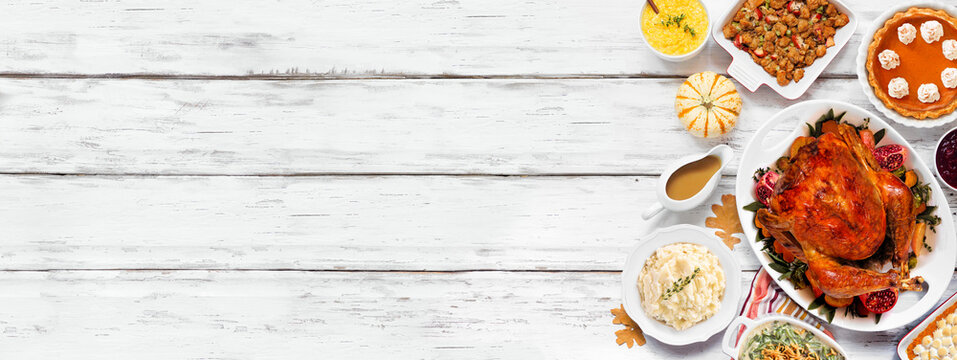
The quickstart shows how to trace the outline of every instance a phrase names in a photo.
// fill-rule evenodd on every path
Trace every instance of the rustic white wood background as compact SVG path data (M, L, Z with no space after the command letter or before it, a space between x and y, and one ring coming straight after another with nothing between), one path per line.
M679 157L725 142L739 151L764 120L790 103L765 88L747 94L739 125L727 138L701 141L682 131L673 113L673 94L685 75L704 70L723 72L731 58L713 43L692 61L674 65L655 58L640 39L638 22L641 0L482 0L94 1L5 1L0 21L0 358L168 359L425 358L487 359L496 358L720 359L717 339L685 347L669 347L652 339L642 348L616 347L610 310L620 303L619 274L628 250L652 228L680 223L703 224L708 207L643 222L638 214L653 200L653 187L662 166ZM839 98L871 109L854 76L852 60L860 41L857 34L803 99ZM874 334L834 331L855 358L890 358L905 329ZM928 161L935 141L946 129L915 130L897 127ZM865 25L895 0L848 1ZM743 244L735 249L747 284L759 265ZM705 0L716 14L727 8L731 0ZM730 192L734 176L724 176L717 194Z

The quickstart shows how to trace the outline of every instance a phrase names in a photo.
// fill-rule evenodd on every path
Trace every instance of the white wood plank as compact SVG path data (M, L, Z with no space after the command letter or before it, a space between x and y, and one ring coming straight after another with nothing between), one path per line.
M391 359L449 358L468 359L521 358L573 359L590 358L615 359L720 359L717 336L704 343L680 347L667 346L649 338L647 346L629 349L616 345L610 309L621 303L619 273L521 273L479 272L457 273L356 273L320 272L90 271L84 272L0 272L0 327L0 354L7 358L28 359L71 358L97 359L104 358L166 359L173 358L250 359L313 359L318 353L327 358L375 358L387 353ZM835 330L838 341L856 358L887 358L907 329L871 334ZM754 273L746 273L739 281L748 285Z
M365 76L381 74L509 75L514 74L609 74L652 75L689 74L697 71L726 69L731 57L712 41L698 57L686 63L674 64L655 58L639 34L640 1L612 0L597 3L588 0L482 1L410 1L296 0L267 2L242 0L225 3L182 0L57 1L53 0L24 1L7 0L0 15L0 28L7 39L0 44L0 72L82 74L139 73L185 75L310 74L344 76ZM895 0L847 0L860 17L861 28ZM861 37L855 36L826 73L844 75L853 73L853 56ZM721 13L731 4L731 0L707 0L714 14Z
M639 237L657 227L681 223L703 224L710 210L705 206L685 214L664 214L649 222L641 221L640 212L653 201L655 179L646 177L466 177L424 176L396 177L176 177L0 176L0 228L4 229L0 249L0 269L232 269L469 270L473 269L578 270L621 270L626 254ZM742 244L737 248L746 269L758 267L750 252ZM727 178L718 191L730 192Z
M23 270L62 269L237 269L462 270L621 270L627 254L640 237L658 227L684 223L702 225L718 195L731 192L732 179L725 176L710 203L683 214L666 213L645 223L639 214L654 201L654 177L514 177L408 176L366 177L178 177L0 176L1 269ZM739 262L748 270L759 267L753 255L743 243L736 247ZM957 198L950 196L951 206L957 205Z
M744 109L737 128L726 138L705 140L688 135L674 115L673 101L680 79L579 80L470 80L276 81L14 80L0 80L0 171L36 173L147 174L327 174L331 173L502 174L656 174L678 157L703 151L719 143L730 143L739 153L764 120L791 103L766 90L744 94ZM817 82L805 97L842 99L872 109L853 80L832 79ZM945 128L916 130L897 126L927 160Z

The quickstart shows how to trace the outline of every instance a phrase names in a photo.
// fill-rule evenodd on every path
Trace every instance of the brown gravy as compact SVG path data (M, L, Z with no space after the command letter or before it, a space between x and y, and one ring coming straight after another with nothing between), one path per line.
M721 168L721 161L717 156L709 155L701 159L685 165L681 167L670 176L666 184L666 193L668 197L674 200L685 200L692 197L703 189L705 185L711 178Z

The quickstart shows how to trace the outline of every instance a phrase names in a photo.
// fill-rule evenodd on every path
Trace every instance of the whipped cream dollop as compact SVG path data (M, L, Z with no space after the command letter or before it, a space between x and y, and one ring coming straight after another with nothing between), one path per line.
M935 84L929 83L920 85L918 92L918 98L921 102L926 103L931 103L935 102L940 99L940 96L938 88Z
M878 54L878 58L880 62L882 67L886 70L890 70L895 68L900 65L900 58L898 54L892 50L886 49Z
M944 87L952 89L957 87L957 68L945 68L941 73L941 80Z
M905 23L900 26L897 31L898 33L898 37L901 42L906 45L911 43L916 37L917 31L915 27L909 23Z
M896 77L891 80L888 85L888 93L891 97L899 99L909 94L909 89L907 81L901 77Z
M942 50L945 57L949 60L953 60L957 59L957 40L949 39L942 42Z
M941 23L935 20L931 20L925 22L921 24L920 31L922 37L926 43L932 43L939 40L943 35L943 27Z

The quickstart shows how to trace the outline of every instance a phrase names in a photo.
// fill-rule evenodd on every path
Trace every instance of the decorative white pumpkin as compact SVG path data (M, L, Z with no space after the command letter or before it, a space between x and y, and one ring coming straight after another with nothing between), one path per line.
M733 83L725 77L710 71L692 74L679 88L676 96L675 105L677 116L686 129L695 136L704 137L717 137L725 134L734 127L742 106L742 100Z

